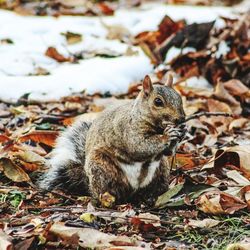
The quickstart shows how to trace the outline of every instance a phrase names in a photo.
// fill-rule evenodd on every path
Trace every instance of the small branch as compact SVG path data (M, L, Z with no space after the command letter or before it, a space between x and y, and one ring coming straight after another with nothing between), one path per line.
M233 115L229 113L221 112L202 112L188 116L185 120L185 122L189 121L190 120L198 118L202 116L208 116L206 117L215 116L219 116L232 117Z

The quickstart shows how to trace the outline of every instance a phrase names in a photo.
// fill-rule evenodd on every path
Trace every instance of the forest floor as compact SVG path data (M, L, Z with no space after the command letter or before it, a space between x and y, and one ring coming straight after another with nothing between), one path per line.
M250 40L249 36L250 16L247 11L238 15L229 17L218 17L217 22L188 23L184 20L173 20L168 16L164 16L154 31L141 31L136 34L121 33L114 29L115 37L111 38L140 48L148 57L154 69L148 72L154 80L165 81L168 71L175 75L175 89L182 95L185 111L188 116L205 112L203 116L197 116L187 122L188 132L173 158L169 191L158 198L154 206L148 207L143 204L138 207L126 204L108 208L95 207L90 197L69 195L60 190L48 192L37 188L36 179L47 170L46 161L49 157L59 133L79 118L88 114L92 116L121 99L134 99L140 90L140 75L124 94L112 94L106 91L89 95L83 91L60 98L44 101L29 98L29 93L23 95L14 101L7 98L0 101L0 249L84 249L88 248L111 249L246 249L250 249L250 219L249 215L250 203L250 113ZM32 11L28 14L45 15L74 14L79 8L54 5L52 0L46 6L28 5L4 6L18 11ZM44 55L62 65L81 62L86 54L72 53L68 55L59 52L56 47L49 47ZM99 3L94 5L86 13L94 15L102 13L112 15L116 8L114 3ZM65 36L66 42L78 44L81 34L69 33ZM6 37L0 37L0 46L16 42ZM103 205L109 206L109 196L102 198ZM102 56L109 57L119 56L106 51ZM42 77L45 71L41 69L36 77ZM206 112L220 112L222 115L210 115ZM7 83L4 90L8 90Z

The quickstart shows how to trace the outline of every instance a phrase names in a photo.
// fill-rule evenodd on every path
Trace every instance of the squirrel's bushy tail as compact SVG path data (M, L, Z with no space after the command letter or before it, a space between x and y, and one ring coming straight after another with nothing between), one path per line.
M84 170L85 156L85 146L87 133L91 125L91 123L80 121L65 130L57 140L55 149L52 152L52 158L48 162L49 171L42 176L38 182L39 188L50 190L54 188L61 188L68 191L86 194L88 189L88 179L86 175Z

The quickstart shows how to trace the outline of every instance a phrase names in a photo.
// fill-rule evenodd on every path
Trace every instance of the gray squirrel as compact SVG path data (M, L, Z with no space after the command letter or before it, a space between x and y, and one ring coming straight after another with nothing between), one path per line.
M135 200L139 202L141 198L156 197L164 192L168 190L168 180L170 169L169 163L167 155L171 155L185 134L185 115L181 97L172 87L173 81L172 76L168 78L167 82L163 85L159 83L152 84L150 77L146 76L143 81L142 85L142 89L135 100L128 100L128 101L105 110L92 122L78 121L64 131L58 139L54 150L48 164L50 168L39 183L40 187L49 190L56 188L79 194L87 195L91 195L94 199L98 200L102 194L107 192L115 198L116 205L118 204Z

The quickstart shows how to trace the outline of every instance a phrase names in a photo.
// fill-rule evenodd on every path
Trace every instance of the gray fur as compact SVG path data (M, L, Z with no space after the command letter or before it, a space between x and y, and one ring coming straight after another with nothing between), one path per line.
M164 122L170 123L172 128L184 119L184 113L180 96L175 90L169 87L160 85L156 85L153 87L149 87L145 93L143 89L135 100L131 100L103 111L91 124L81 121L74 124L64 132L58 140L52 159L50 161L51 168L40 183L40 187L50 189L56 187L60 187L67 190L75 190L79 193L91 194L96 200L101 194L108 192L116 197L116 203L125 202L136 193L150 186L152 192L160 193L167 189L168 185L167 181L169 172L168 162L163 153L167 150L171 152L171 147L175 147L177 140L178 128L172 130L164 125ZM132 185L128 178L129 174L125 168L133 170L133 165L137 166L138 170L142 172L138 176L139 180L136 185ZM158 96L164 99L164 108L158 108L154 107L154 99ZM139 182L144 184L143 188L140 188ZM155 167L150 172L150 166Z

